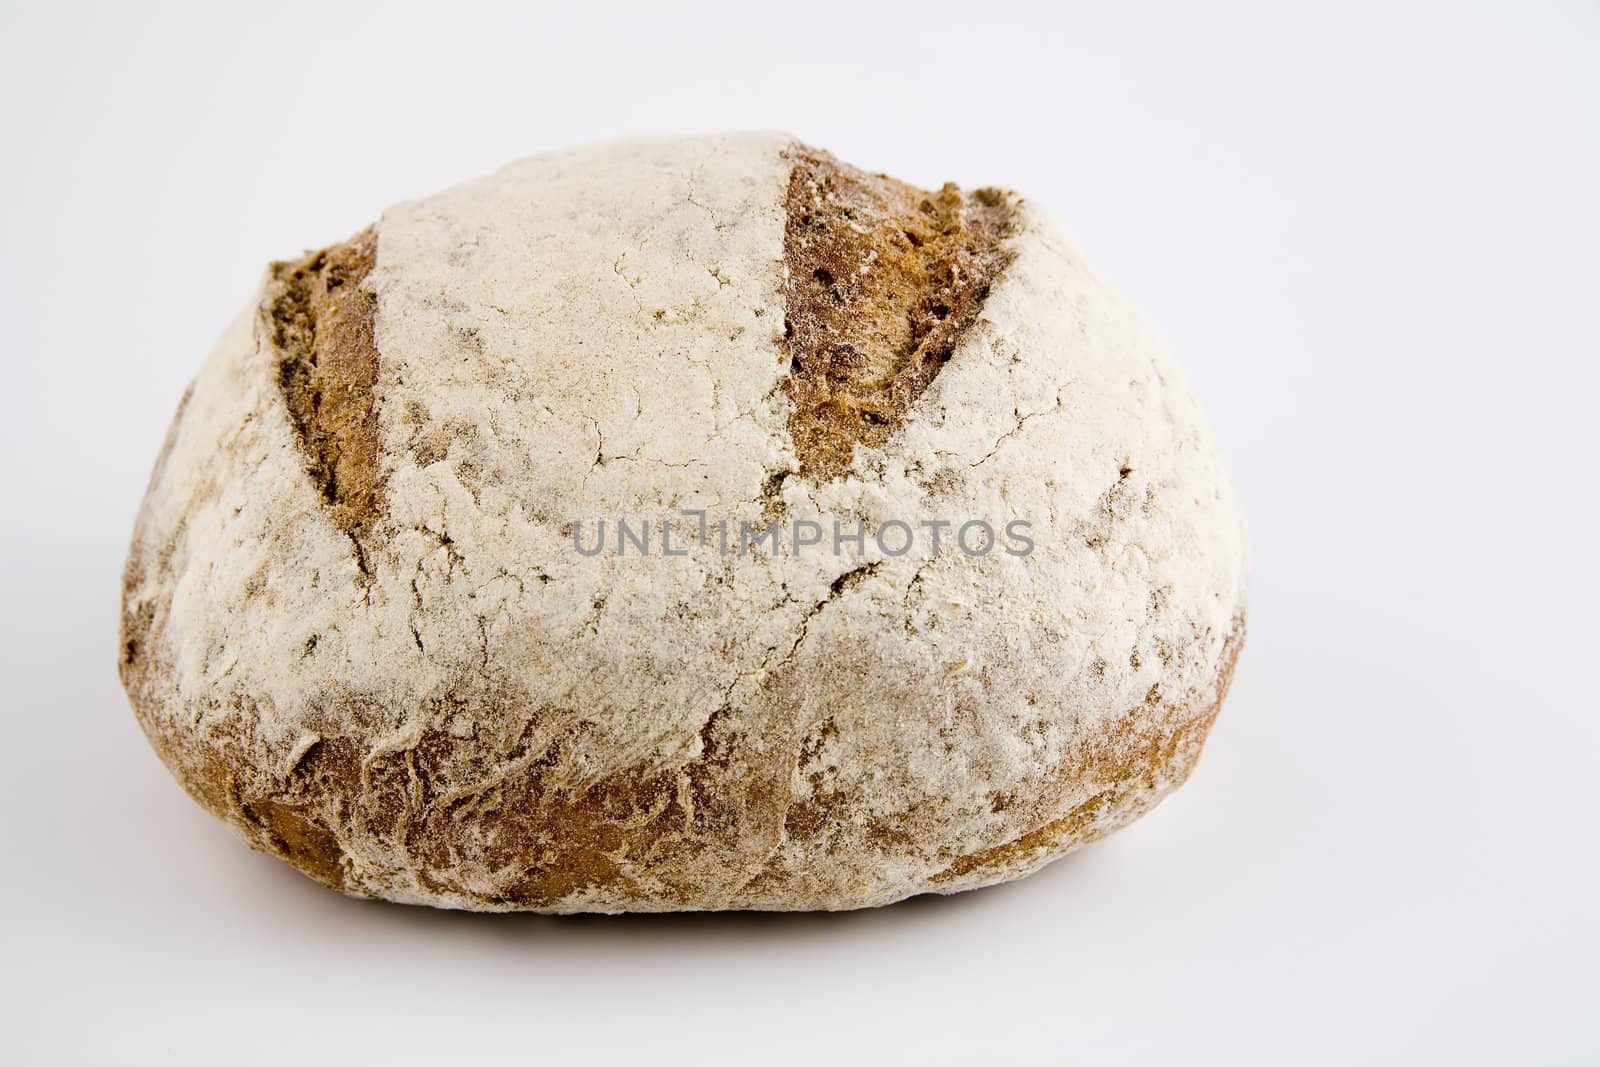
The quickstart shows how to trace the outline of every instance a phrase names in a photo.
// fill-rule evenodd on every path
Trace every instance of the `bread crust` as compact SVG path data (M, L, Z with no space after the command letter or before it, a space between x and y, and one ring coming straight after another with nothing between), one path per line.
M1237 505L1200 412L1137 318L1103 288L1033 204L1002 191L928 193L856 170L779 134L626 142L538 157L386 214L352 240L268 271L259 299L229 328L179 408L138 519L123 583L121 675L142 728L179 782L250 844L351 895L478 910L847 909L1015 878L1138 817L1188 776L1226 691L1245 633L1245 546ZM689 509L721 522L886 522L925 516L1030 520L1032 554L887 553L869 537L843 552L590 556L575 551L574 525ZM802 217L821 213L840 232L819 242Z

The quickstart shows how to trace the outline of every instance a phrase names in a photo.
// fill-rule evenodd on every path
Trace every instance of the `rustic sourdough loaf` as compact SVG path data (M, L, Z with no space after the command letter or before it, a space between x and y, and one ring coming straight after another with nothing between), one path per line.
M1200 412L1137 318L1106 291L1035 204L998 189L920 191L772 133L620 142L532 158L423 200L394 207L350 240L269 269L258 297L229 327L180 404L138 518L123 590L122 677L143 730L188 792L259 848L352 895L480 910L844 909L1015 878L1136 818L1187 777L1223 696L1243 637L1245 558L1238 506Z

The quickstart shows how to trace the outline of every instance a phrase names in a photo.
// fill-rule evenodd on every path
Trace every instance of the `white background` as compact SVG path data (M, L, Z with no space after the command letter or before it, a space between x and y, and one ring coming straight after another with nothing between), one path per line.
M1593 1063L1600 1055L1597 806L1595 407L1600 380L1600 9L1591 3L912 6L751 2L737 6L425 8L272 4L139 10L5 4L0 28L3 514L0 529L3 716L0 1041L23 1063L499 1063ZM394 200L421 195L521 155L618 134L783 127L856 163L921 183L1008 184L1050 205L1089 260L1159 326L1213 417L1248 509L1254 547L1251 631L1235 687L1193 781L1143 822L1018 884L849 915L554 919L447 914L343 899L240 845L173 784L137 730L114 674L121 555L151 462L184 384L269 261L347 236Z

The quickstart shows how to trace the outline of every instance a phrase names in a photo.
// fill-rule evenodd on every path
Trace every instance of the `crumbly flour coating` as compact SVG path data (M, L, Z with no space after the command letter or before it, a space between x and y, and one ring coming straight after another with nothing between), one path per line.
M1016 878L1135 819L1188 776L1225 691L1244 633L1246 552L1238 506L1202 415L1141 321L1105 288L1036 205L1001 189L924 191L855 169L777 133L620 142L534 157L428 198L396 206L351 240L268 270L258 298L229 326L180 404L139 515L125 573L121 670L135 713L157 752L192 795L252 843L344 893L445 907L546 912L859 908ZM1026 521L1030 553L964 551L876 542L886 523ZM579 551L619 519L652 526L653 552ZM825 530L814 550L759 544L740 554L738 530ZM699 519L734 530L729 554L692 537ZM868 535L831 550L833 524ZM663 518L682 548L659 551Z

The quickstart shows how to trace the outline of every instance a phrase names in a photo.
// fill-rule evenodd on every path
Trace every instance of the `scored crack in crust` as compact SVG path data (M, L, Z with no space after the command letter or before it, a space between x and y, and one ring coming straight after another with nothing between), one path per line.
M930 193L887 176L867 173L816 149L798 145L787 154L793 165L786 192L784 342L790 354L790 431L802 474L823 483L848 471L856 444L880 448L950 358L963 335L973 326L993 284L1015 256L1003 245L1013 228L1014 197L1001 190L986 187L965 195L951 182Z
M377 298L362 285L376 263L376 232L370 226L347 241L296 260L271 265L271 290L263 309L278 356L278 383L306 462L307 472L329 506L335 523L350 537L361 555L363 537L384 509L384 491L379 460L379 418L375 395L380 359L374 338Z

